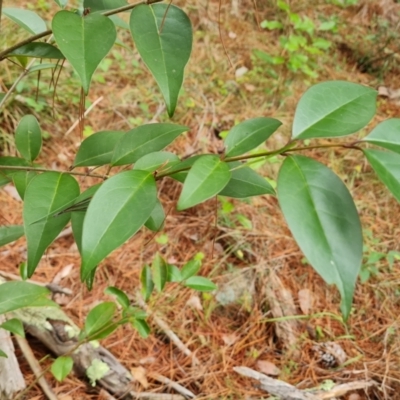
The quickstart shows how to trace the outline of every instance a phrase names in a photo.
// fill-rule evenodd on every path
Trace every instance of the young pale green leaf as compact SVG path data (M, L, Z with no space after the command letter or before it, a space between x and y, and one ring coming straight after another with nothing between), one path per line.
M3 351L0 349L0 357L7 358L8 358L7 354Z
M20 121L16 130L15 137L15 143L18 150L21 154L26 160L31 162L36 159L40 152L42 144L41 130L38 122L36 118L32 115L25 115Z
M394 196L400 203L400 155L396 153L372 149L364 149L363 151L368 160L375 172L379 178L390 191Z
M60 356L55 360L51 366L51 372L56 379L60 382L62 382L72 370L73 366L73 361L72 357L68 356Z
M16 318L12 318L0 325L0 328L4 329L10 332L25 338L25 334L23 325L21 321L22 320L20 320Z
M376 110L376 101L377 91L367 87L358 84L342 81L330 81L317 84L308 89L301 98L297 106L295 113L292 131L292 139L302 139L324 137L335 137L349 135L363 128L372 118L375 114Z
M145 320L140 319L136 319L132 321L132 326L137 330L141 337L145 339L149 336L150 332L150 328Z
M144 171L153 172L159 169L164 172L169 170L172 166L180 162L179 157L172 153L163 151L158 152L153 152L146 155L137 160L135 164L133 169L144 170Z
M118 141L124 136L125 132L115 131L102 131L93 134L84 140L81 144L74 161L73 165L74 167L87 166L98 166L110 164L112 159L114 149Z
M255 118L247 120L237 125L230 130L225 140L226 151L225 152L227 157L237 156L245 153L255 148L268 139L277 129L282 123L276 119L263 117L259 118Z
M146 228L147 228L152 231L157 232L161 229L164 223L165 219L165 213L161 203L157 198L157 200L156 204L149 218L145 223Z
M7 54L7 57L12 56L20 56L37 58L56 59L63 59L65 58L59 49L47 43L37 42L32 42L34 43L29 43L18 48Z
M108 294L116 297L116 299L121 306L125 309L129 307L130 306L130 302L128 297L125 292L115 287L109 287L105 289L105 294Z
M141 293L145 301L148 301L152 292L154 288L154 283L152 279L152 277L151 268L147 265L145 265L142 270L140 278L142 287L141 288Z
M174 5L164 4L155 4L153 5L140 5L134 8L131 13L130 24L131 33L137 48L143 60L152 73L160 88L166 103L169 116L172 117L175 110L180 89L182 85L185 66L188 62L192 46L192 29L190 21L187 15L180 9Z
M183 210L198 204L218 194L228 183L231 177L229 166L218 157L209 155L198 159L193 165L188 174L183 187L178 203L177 210Z
M183 280L182 277L180 269L177 266L169 264L167 266L167 281L170 282L180 282Z
M149 153L158 151L163 149L173 141L177 137L188 129L187 127L179 125L166 123L156 123L152 124L143 125L133 129L125 134L116 145L112 159L112 165L123 165L135 163L138 160Z
M328 284L335 284L339 290L342 298L341 308L345 319L349 316L356 280L361 266L363 245L361 226L358 214L352 198L343 182L329 169L321 163L303 156L292 156L287 158L282 165L278 178L278 198L284 216L295 239L309 262Z
M203 292L212 291L217 289L217 287L213 282L206 278L199 276L193 276L189 278L184 282L185 286L195 290Z
M113 326L113 319L116 312L116 304L113 302L103 302L94 307L89 313L87 317L85 322L84 329L85 336L93 340L95 335L96 336L107 330L111 326Z
M21 308L26 307L43 305L52 306L57 306L56 304L47 299L50 292L47 288L26 282L20 281L11 281L0 284L0 315Z
M27 259L28 277L32 276L33 273L47 247L51 244L68 222L70 218L70 214L64 214L56 218L49 216L55 211L61 208L75 199L79 194L79 186L77 182L71 175L54 172L46 172L33 178L27 188L25 194L23 214L25 233L27 240Z
M35 35L43 32L47 30L46 24L41 17L36 14L35 12L23 9L13 8L3 8L2 13L21 27L26 30Z
M238 162L229 163L231 174L231 178L229 182L218 195L236 198L245 198L249 197L268 194L275 195L275 192L273 188L267 180L252 169Z
M79 76L86 96L88 93L91 79L94 72L102 60L108 53L112 47L116 39L116 30L113 22L108 18L98 13L90 14L83 18L72 12L62 10L55 15L52 22L53 33L58 47L73 67Z
M1 226L0 229L0 246L2 246L18 239L24 235L24 227L20 225L10 225L8 226Z
M201 266L201 262L198 260L193 259L186 263L183 267L181 271L181 275L183 281L195 275L200 270Z
M167 281L167 264L163 258L161 257L159 253L157 253L153 261L151 268L153 280L155 287L160 293L163 289Z
M379 124L364 138L362 140L366 142L371 143L398 153L400 153L400 118L393 118L384 121Z
M24 199L26 189L31 180L37 175L37 173L32 171L17 171L12 175L12 179L15 187L18 193L22 200Z
M104 11L118 8L124 6L128 4L125 0L84 0L83 5L84 8L88 8L93 12L100 11Z
M94 195L87 210L83 225L82 242L82 256L81 277L84 282L90 272L95 269L98 263L137 232L149 218L156 204L157 198L157 192L154 178L151 174L144 171L131 170L116 175L104 182Z

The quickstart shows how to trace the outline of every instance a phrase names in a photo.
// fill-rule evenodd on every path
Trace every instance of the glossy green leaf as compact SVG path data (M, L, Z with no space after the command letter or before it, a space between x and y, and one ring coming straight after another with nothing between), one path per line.
M56 304L47 299L50 292L47 288L26 282L20 281L11 281L0 284L0 315L21 308L26 307L46 305L49 306L57 306Z
M189 278L184 282L185 286L195 290L203 292L212 291L217 289L217 287L213 282L206 278L199 276L193 276Z
M124 6L128 4L125 0L84 0L83 5L84 8L88 8L92 11L90 12L103 11L110 10L118 8Z
M30 166L29 162L27 162L24 158L4 156L6 157L0 157L0 186L5 184L11 181L14 174L18 172L20 171L5 169L1 167L8 166Z
M139 319L138 321L137 319L132 321L132 326L137 330L141 337L145 339L146 338L149 336L150 332L150 328L145 320Z
M12 179L16 189L18 193L22 200L24 199L26 189L31 180L37 175L37 173L32 171L17 171L12 175Z
M238 162L229 163L231 174L231 178L229 182L218 195L236 198L244 198L261 195L270 194L274 196L275 192L273 188L267 180L252 169Z
M87 210L83 226L82 245L82 258L81 277L83 282L89 274L105 257L131 237L140 229L150 216L155 206L157 199L157 192L154 177L148 172L133 170L120 173L105 181L95 194Z
M372 149L365 149L363 151L368 160L375 172L379 178L390 191L394 196L400 203L400 155L396 153Z
M115 314L117 309L115 302L103 302L94 307L89 313L87 317L85 322L84 329L85 336L93 340L95 336L101 335L104 332L108 331L109 327L114 325L113 320Z
M365 127L375 114L376 110L376 101L377 91L367 87L358 84L342 81L330 81L317 84L308 89L301 98L297 106L295 113L292 131L292 139L302 139L322 137L335 137L349 135Z
M111 295L115 297L120 305L124 308L128 308L130 306L130 302L128 297L125 292L115 287L109 287L105 289L105 294Z
M186 179L178 202L177 209L182 210L186 209L202 202L218 194L228 183L231 177L229 166L218 157L209 155L201 158L195 162L190 170Z
M151 268L147 265L145 265L142 270L140 278L142 287L141 288L141 293L145 301L148 301L154 288L154 283L152 279L152 277Z
M26 262L22 262L19 266L19 273L22 280L27 280L28 278L27 264Z
M22 320L20 320L16 318L12 318L0 325L0 328L4 329L10 332L25 338L25 334L23 325L21 321Z
M28 74L31 73L40 71L48 69L55 69L56 67L60 67L60 65L55 63L41 63L43 64L38 64L33 66L28 70Z
M160 230L162 227L164 223L165 219L165 213L162 205L158 198L155 206L149 218L145 223L145 226L152 231L156 232Z
M112 161L112 165L123 165L135 163L138 160L149 153L158 151L163 149L182 133L188 130L188 128L180 125L165 123L155 123L140 126L131 130L124 135L117 144L114 150Z
M158 252L154 258L151 268L153 281L156 288L160 293L163 289L167 281L167 264L163 258L161 257L159 253Z
M50 368L51 372L56 379L60 382L62 382L72 370L73 366L73 361L72 357L68 356L59 356L53 363Z
M34 12L29 10L14 8L3 8L2 13L21 27L26 30L35 35L43 32L47 30L46 24L41 17Z
M285 159L280 170L278 180L278 198L284 216L295 239L309 262L328 284L335 284L339 290L342 298L341 309L345 318L349 317L356 280L361 266L363 245L360 220L353 200L345 185L333 172L321 163L303 156L292 156Z
M379 123L365 138L361 139L366 142L371 143L398 153L400 153L400 118L392 118Z
M154 152L145 155L136 161L133 169L143 170L146 171L153 172L157 170L163 171L167 171L174 165L180 162L179 157L172 153L164 151Z
M201 262L198 260L193 259L188 262L182 267L181 274L182 280L185 280L197 274L201 267Z
M84 140L81 144L74 161L73 165L74 167L87 166L98 166L110 164L112 159L114 149L118 141L124 136L125 132L115 131L102 131L93 134Z
M206 154L203 155L196 155L186 159L177 164L171 165L167 172L170 177L182 183L185 181L187 176L190 169L197 160L208 155Z
M112 47L116 39L116 30L112 21L108 18L98 13L90 14L83 18L72 12L62 10L58 12L54 17L52 23L53 33L57 44L59 48L78 74L80 78L85 94L88 94L91 79L94 72L102 60L108 53Z
M6 56L21 56L37 58L56 59L63 59L65 58L61 51L52 45L47 43L37 42L32 42L34 43L29 43L22 46L14 50Z
M241 155L255 148L268 139L277 129L282 123L275 119L262 117L260 118L255 118L247 120L237 125L230 130L225 140L226 152L226 157L229 157Z
M152 73L164 97L167 106L167 110L170 117L174 114L180 89L182 85L185 66L189 59L192 47L192 29L190 21L187 15L180 9L174 5L166 4L155 4L153 5L140 5L134 8L131 13L130 24L131 33L137 48L143 60Z
M25 233L27 240L27 265L29 278L32 275L46 249L53 241L69 221L71 215L65 214L56 218L49 216L54 211L73 201L79 194L79 186L77 182L71 175L54 172L46 172L33 178L27 188L25 194L23 214Z
M24 227L20 225L10 225L8 226L1 226L0 229L0 246L2 246L6 244L14 241L18 239L24 235Z
M180 269L174 265L172 265L168 264L167 269L167 278L168 282L180 282L182 281L182 277Z
M36 159L40 152L42 144L41 130L38 122L36 118L32 115L25 115L18 124L15 135L15 143L18 150L21 154L26 160L31 162Z

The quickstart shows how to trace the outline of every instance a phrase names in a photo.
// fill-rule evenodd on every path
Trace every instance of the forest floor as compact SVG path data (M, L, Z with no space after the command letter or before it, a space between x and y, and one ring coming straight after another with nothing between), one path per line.
M69 231L50 246L33 277L37 282L51 282L58 276L62 286L72 290L73 296L62 299L62 308L79 326L83 326L88 311L101 301L111 299L103 291L111 285L133 294L140 288L140 271L159 251L169 263L181 266L200 252L204 255L202 273L218 285L217 293L203 295L171 283L161 294L152 295L148 309L162 319L199 360L198 366L171 342L165 332L150 314L151 335L145 340L129 326L122 327L102 342L135 376L141 371L145 374L135 385L136 392L175 393L154 378L159 373L192 391L198 399L265 399L270 396L258 387L256 381L239 375L233 367L246 366L294 385L300 389L373 380L377 385L344 393L340 399L400 399L400 263L395 252L400 251L400 206L380 182L359 152L318 149L305 153L329 166L343 179L353 196L362 221L365 243L365 256L360 279L357 284L351 316L346 323L342 321L338 289L326 284L305 260L289 231L274 196L263 196L244 201L220 198L182 212L175 211L181 184L171 180L164 180L159 187L160 199L168 213L163 230L157 234L142 230L118 250L114 251L98 268L94 289L89 292L79 280L80 256ZM241 121L258 116L276 117L284 124L268 143L271 148L281 147L288 140L296 104L306 89L315 83L328 80L346 80L380 89L377 115L367 128L354 136L361 137L381 120L400 116L399 5L390 0L364 0L346 8L324 0L291 2L291 12L310 19L317 27L323 22L334 21L335 27L308 34L296 29L274 1L242 0L225 1L220 6L217 0L174 1L188 13L194 27L194 48L186 71L183 89L173 121L190 127L189 133L168 148L182 157L200 152L217 153L223 145L219 135ZM103 130L128 130L148 121L168 121L162 98L152 77L140 60L127 31L119 30L119 37L127 46L116 46L96 71L86 105L95 104L85 119L84 135ZM78 128L68 131L78 117L80 84L70 68L61 74L53 107L49 73L42 72L38 95L35 100L37 77L30 75L18 85L15 97L0 116L1 155L16 155L13 136L18 120L26 113L36 114L45 133L44 149L38 163L64 171L70 167L80 141ZM281 51L279 34L304 36L309 40L320 37L331 42L330 47L305 62L316 76L287 68L290 54ZM60 399L98 399L103 395L89 393L87 384L71 374L60 384L47 372L46 378ZM22 224L22 203L9 185L0 189L0 225ZM23 238L0 250L0 270L15 274L26 257L26 242ZM16 350L27 383L32 384L25 398L42 400L43 394L23 356ZM0 86L2 90L15 79L17 68L11 62L3 61L0 73ZM34 353L44 369L52 362L47 350L34 340L30 340ZM275 181L281 159L257 165L259 172ZM329 366L320 362L320 352L345 352L347 358ZM21 38L10 21L3 21L7 45ZM261 21L282 19L284 26L283 32L259 28ZM42 0L35 9L44 18L50 19L56 8ZM264 54L286 56L285 64L275 66L267 62ZM23 1L5 1L5 6L28 5ZM81 180L82 188L94 182L86 178Z

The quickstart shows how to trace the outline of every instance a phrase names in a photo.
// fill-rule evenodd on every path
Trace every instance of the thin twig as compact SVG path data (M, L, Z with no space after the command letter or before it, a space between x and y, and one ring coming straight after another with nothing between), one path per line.
M170 387L187 398L195 398L196 396L190 391L181 385L164 376L157 373L150 373L149 376L155 380L169 386Z

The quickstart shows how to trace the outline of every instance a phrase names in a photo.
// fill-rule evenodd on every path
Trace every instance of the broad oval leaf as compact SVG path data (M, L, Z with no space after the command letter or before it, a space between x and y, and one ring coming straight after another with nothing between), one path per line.
M5 168L7 166L12 166L19 167L23 166L27 167L31 165L23 158L6 156L4 157L0 157L0 186L10 182L14 174L21 171L19 171Z
M36 159L40 152L42 144L41 130L38 122L36 118L32 115L25 115L18 124L15 135L15 143L18 150L21 154L26 160L31 162Z
M154 177L145 171L131 170L116 175L104 182L94 195L90 203L84 220L82 238L82 255L81 278L84 282L98 263L137 232L149 218L155 206L157 199L157 192Z
M69 221L71 214L64 214L57 217L52 217L51 214L55 211L74 200L79 194L79 186L77 182L71 175L54 172L46 172L33 178L27 188L25 193L23 214L25 233L27 240L27 264L28 276L31 277L35 269L46 249L53 241Z
M146 222L145 224L146 228L147 228L152 231L157 232L161 229L164 223L165 219L165 214L164 209L160 201L159 202L158 198L155 206L149 218Z
M21 27L26 30L35 35L43 32L47 30L46 24L41 17L34 12L29 10L14 8L3 8L2 13Z
M188 262L182 267L181 274L181 280L185 280L197 274L201 267L201 263L199 260L193 259Z
M113 319L117 309L115 302L103 302L94 307L89 313L85 321L84 330L85 336L90 338L92 341L94 336L96 336L102 332L107 330L113 323Z
M198 204L220 193L223 188L227 185L231 177L229 166L218 157L209 155L201 157L194 163L187 176L178 202L177 209L179 210L183 210Z
M7 321L0 325L0 328L4 329L10 332L25 338L25 334L23 325L20 319L16 318L11 318L13 319L8 319Z
M342 298L341 309L345 319L349 316L356 280L361 266L363 249L361 225L357 211L352 198L343 182L328 168L319 162L303 156L289 156L283 163L278 176L278 198L284 216L295 239L309 262L328 284L335 284L338 288Z
M379 178L390 191L394 196L400 203L400 155L396 153L379 150L371 149L364 149L363 151L368 160L375 172Z
M110 164L112 159L114 149L119 140L126 134L124 132L116 131L102 131L95 133L84 140L81 144L74 161L73 165L74 167L87 166L98 166Z
M180 89L182 85L185 66L189 59L192 47L192 30L191 23L187 15L180 9L174 5L166 4L156 4L152 5L140 5L134 8L131 13L130 24L130 30L136 46L143 60L153 75L159 86L165 100L167 106L167 110L170 117L174 114Z
M105 294L108 294L116 297L116 299L121 306L125 309L127 309L130 305L130 301L128 297L125 292L115 287L109 287L105 289Z
M116 39L116 30L113 22L108 18L98 13L90 14L83 18L72 12L62 10L55 15L52 22L53 33L58 47L73 67L79 76L86 96L89 90L90 83L93 73L112 47Z
M217 289L217 287L213 282L208 279L204 277L198 276L193 276L189 278L184 282L185 286L190 288L196 290L203 292L212 291Z
M20 225L10 225L8 226L1 226L0 229L0 246L2 246L18 239L24 235L24 227Z
M180 162L180 160L178 156L170 152L161 151L159 152L153 152L146 155L140 158L135 164L133 169L137 169L146 171L153 172L159 169L163 172L169 170L172 166Z
M297 106L295 113L292 131L292 139L302 139L324 137L337 137L351 134L366 126L375 114L376 110L376 101L377 91L367 87L358 84L342 81L331 81L317 84L308 89L301 98Z
M163 258L161 257L159 253L158 252L154 258L151 268L152 274L152 279L157 290L160 292L162 291L167 281L168 273L167 264Z
M245 198L249 197L268 194L275 195L275 192L273 188L267 180L252 169L238 162L233 163L229 163L231 174L231 178L229 182L218 195L236 198Z
M12 175L12 179L16 189L18 193L22 200L24 199L26 189L31 180L37 175L37 173L32 171L17 171Z
M388 120L384 121L379 124L364 138L362 140L366 142L371 143L398 153L400 153L400 118L393 118Z
M225 140L226 152L225 150L226 157L238 156L247 152L255 148L268 139L277 129L282 123L278 120L271 118L260 117L262 118L255 118L247 120L237 125L230 130Z
M91 12L102 11L104 11L118 8L124 6L128 4L125 0L84 0L83 5L84 8L89 8Z
M202 155L196 155L186 159L178 163L171 166L165 174L176 180L182 183L184 182L190 169L197 160L208 155L206 154Z
M59 356L53 363L50 368L51 372L56 379L60 382L62 382L72 370L74 362L73 361L72 357L68 356Z
M158 151L163 149L182 133L188 130L188 128L180 125L165 123L154 123L140 126L125 133L115 147L112 162L113 165L123 165L135 163L138 160L149 153Z
M7 56L21 56L38 58L59 59L63 59L65 58L61 51L52 45L48 43L36 42L32 42L17 48L10 53L7 54Z

